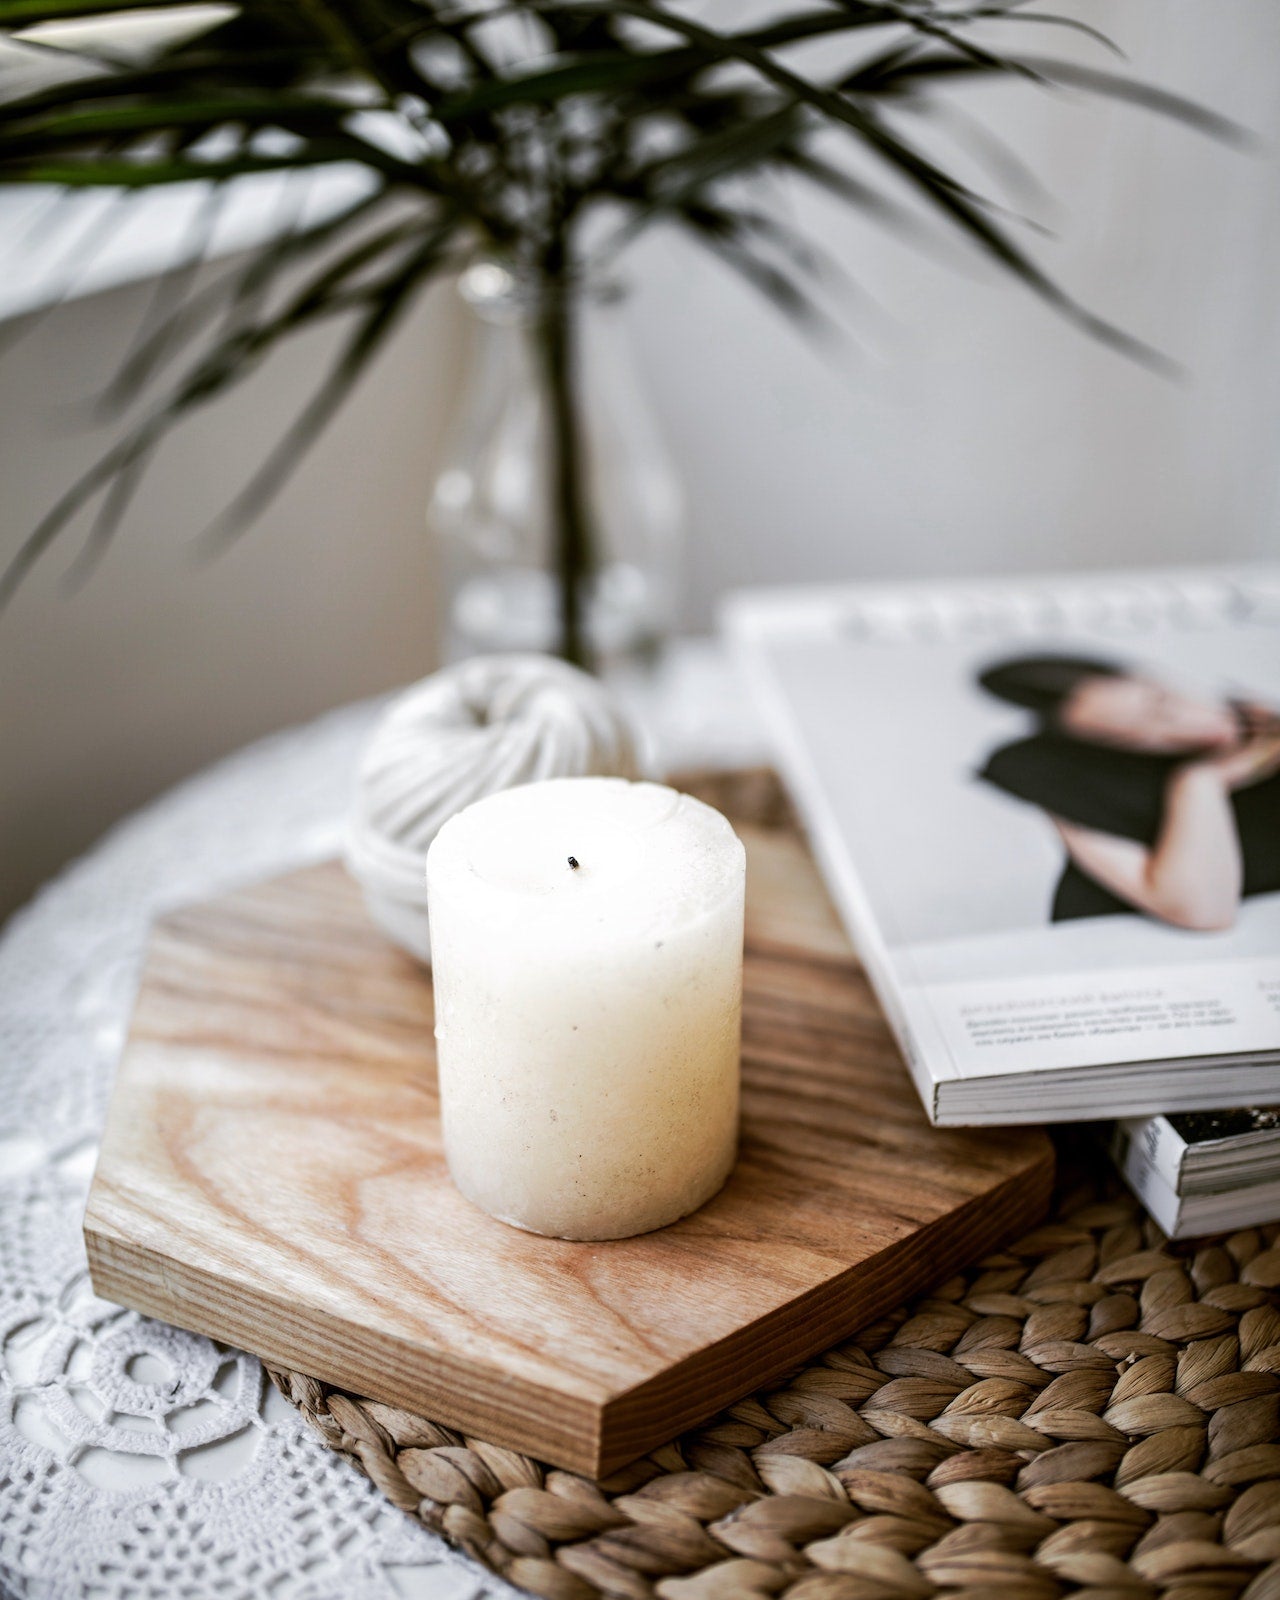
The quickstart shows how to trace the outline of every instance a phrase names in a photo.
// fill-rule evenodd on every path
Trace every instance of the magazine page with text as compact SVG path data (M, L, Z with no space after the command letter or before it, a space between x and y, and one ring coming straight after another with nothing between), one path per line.
M1269 568L1242 573L1158 574L989 585L765 592L736 598L727 618L778 741L780 756L832 886L927 1100L929 1086L986 1080L979 1091L950 1099L983 1109L980 1120L1043 1120L1046 1105L1025 1093L1027 1074L1054 1074L1072 1115L1103 1116L1242 1103L1280 1084L1280 578ZM1087 1074L1106 1067L1106 1104L1092 1097Z

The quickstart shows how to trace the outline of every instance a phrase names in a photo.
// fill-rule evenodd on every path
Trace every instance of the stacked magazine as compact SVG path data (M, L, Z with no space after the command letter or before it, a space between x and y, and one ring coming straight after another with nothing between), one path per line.
M1196 1113L1125 1120L1114 1125L1111 1154L1128 1182L1169 1237L1182 1238L1243 1228L1280 1218L1280 1108L1276 1107L1213 1113Z
M946 584L768 589L731 596L723 621L774 737L778 761L929 1115L939 1125L1118 1119L1116 1157L1164 1227L1182 1231L1234 1226L1253 1198L1280 1216L1280 1138L1267 1121L1204 1139L1186 1117L1280 1103L1280 567L1254 566Z

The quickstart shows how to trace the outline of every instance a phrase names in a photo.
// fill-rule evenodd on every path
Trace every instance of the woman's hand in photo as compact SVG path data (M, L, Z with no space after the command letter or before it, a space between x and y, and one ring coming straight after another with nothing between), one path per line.
M1054 819L1076 867L1136 909L1171 925L1198 932L1220 931L1233 926L1243 887L1243 858L1230 796L1233 790L1255 783L1280 769L1280 732L1253 736L1212 756L1182 763L1168 781L1160 830L1151 848L1058 819Z
M1249 735L1239 744L1215 755L1190 764L1214 774L1227 791L1235 791L1261 781L1280 771L1280 731L1273 723L1262 730Z
M1261 702L1249 700L1237 700L1232 703L1237 714L1245 737L1250 737L1265 734L1280 734L1280 710Z
M1273 713L1263 707L1239 706L1244 737L1217 753L1181 763L1167 783L1161 827L1152 848L1055 819L1068 850L1077 867L1136 909L1187 930L1211 931L1229 928L1235 919L1243 887L1243 864L1240 841L1230 797L1233 792L1264 781L1280 771L1280 730Z

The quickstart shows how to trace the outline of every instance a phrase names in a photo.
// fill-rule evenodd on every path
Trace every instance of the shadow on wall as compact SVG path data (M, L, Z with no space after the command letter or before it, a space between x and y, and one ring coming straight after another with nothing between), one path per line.
M460 355L459 321L443 289L424 300L350 405L261 521L221 560L197 565L189 549L300 405L334 348L326 334L280 357L243 389L187 426L158 457L117 542L85 587L67 597L62 581L74 539L43 562L0 621L0 736L4 773L0 794L0 916L11 911L63 862L90 844L112 821L210 760L270 730L420 675L435 664L436 607L424 509ZM3 548L8 552L101 447L101 435L84 432L73 408L100 387L144 314L152 288L134 285L65 304L28 330L0 362L0 482L4 483Z
M1025 207L1056 236L1017 235L1079 299L1183 364L1185 381L1163 379L1085 338L1035 300L951 249L945 264L848 217L840 206L810 192L796 198L803 221L858 286L841 317L857 344L848 354L804 344L730 274L666 234L645 240L627 270L638 291L629 312L638 354L688 492L694 536L688 599L692 621L706 622L722 583L920 576L1263 558L1280 548L1280 279L1280 6L1237 0L1197 6L1158 0L1075 0L1058 8L1108 31L1130 56L1116 63L1090 42L1052 34L1054 49L1113 66L1226 111L1260 135L1259 149L1247 154L1123 106L1015 84L975 89L961 103L1026 158L1048 192L1024 196ZM1027 50L1048 49L1049 29L1027 28ZM972 180L989 191L991 176L975 169Z

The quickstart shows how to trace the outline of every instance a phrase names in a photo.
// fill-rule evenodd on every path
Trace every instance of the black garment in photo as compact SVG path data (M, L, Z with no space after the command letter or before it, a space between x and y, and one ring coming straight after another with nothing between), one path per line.
M995 750L978 776L1009 794L1031 803L1062 820L1149 846L1155 845L1163 815L1166 785L1182 757L1154 755L1088 743L1065 735L1043 732ZM1280 777L1280 773L1234 792L1232 799L1244 864L1244 895L1280 890ZM1135 908L1111 893L1068 860L1052 900L1052 921L1133 912Z

